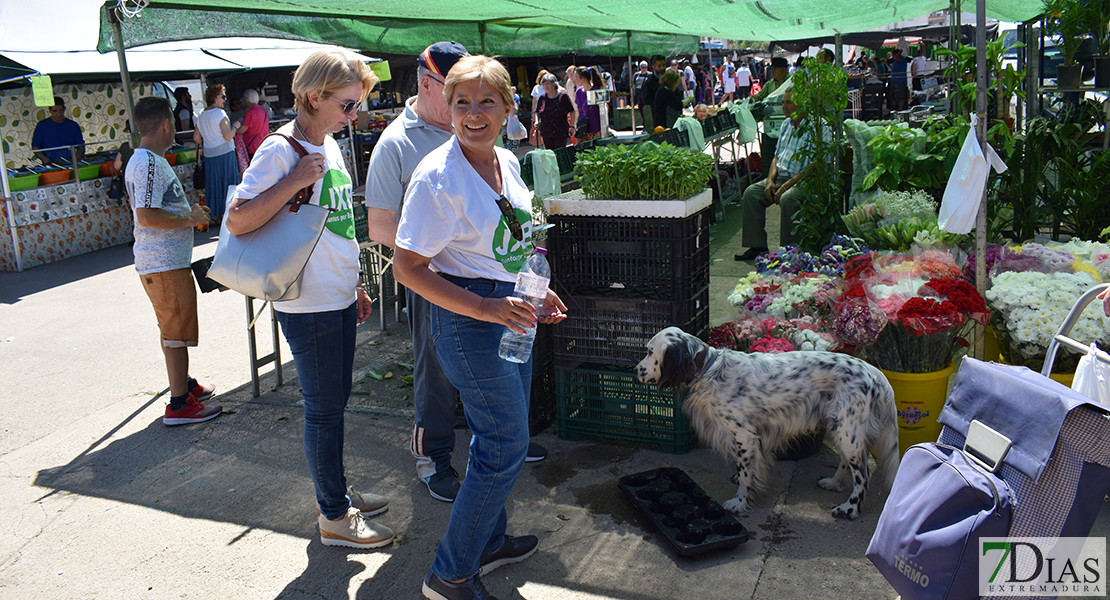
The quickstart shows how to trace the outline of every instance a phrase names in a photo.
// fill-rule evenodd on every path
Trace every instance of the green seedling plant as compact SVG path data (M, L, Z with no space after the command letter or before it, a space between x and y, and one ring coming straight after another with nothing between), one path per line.
M654 200L684 199L703 190L711 176L712 156L673 146L668 143L645 142L637 145L612 145L599 147L577 155L576 167L580 174L576 176L586 197L591 199Z

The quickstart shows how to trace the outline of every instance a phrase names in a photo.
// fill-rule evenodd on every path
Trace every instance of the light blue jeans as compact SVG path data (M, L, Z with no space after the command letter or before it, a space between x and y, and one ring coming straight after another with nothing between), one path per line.
M278 312L277 316L293 356L305 404L304 451L321 513L333 520L345 515L351 503L347 496L343 460L344 430L344 412L351 390L357 319L356 304L342 310L299 314Z
M432 572L445 581L468 579L478 572L481 556L499 548L503 544L507 520L505 504L523 466L529 441L528 412L531 376L531 360L521 364L505 361L498 356L498 348L505 326L471 319L433 305L432 316L433 337L441 367L453 385L459 390L472 436L469 449L469 461L465 479L453 505L448 529L438 546ZM498 298L511 295L515 283L444 276L457 285L481 296Z

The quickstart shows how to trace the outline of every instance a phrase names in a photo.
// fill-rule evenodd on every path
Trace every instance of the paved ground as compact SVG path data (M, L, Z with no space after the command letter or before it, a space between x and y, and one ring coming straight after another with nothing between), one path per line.
M226 414L207 424L167 429L159 422L166 399L164 369L151 310L134 273L128 245L17 273L0 273L0 379L5 383L0 413L0 501L0 598L235 598L239 600L278 598L417 598L451 507L430 498L415 476L407 445L412 411L401 376L412 355L406 326L390 317L383 331L375 318L360 327L355 392L347 418L346 466L353 486L389 495L392 507L380 519L400 533L395 544L377 552L322 547L317 537L312 491L301 449L303 414L293 365L283 349L285 385L274 387L274 374L264 374L262 396L251 397L243 298L232 293L201 296L202 342L193 357L193 375L216 384ZM733 495L725 461L702 447L682 456L592 441L566 442L549 430L537 438L552 451L547 461L525 467L509 503L510 533L539 535L540 551L525 563L504 567L486 579L490 590L500 598L557 599L754 598L891 599L895 593L863 556L885 496L872 496L859 522L835 521L828 511L843 495L819 490L813 482L834 472L837 457L828 449L805 460L777 462L770 488L742 522L753 534L748 544L695 559L679 558L632 510L616 489L618 477L663 466L680 467L718 501ZM734 262L738 210L714 229L711 320L716 323L732 318L722 301L746 266ZM466 431L459 430L455 464L465 465ZM198 237L197 257L214 252L214 237ZM383 381L364 377L370 367L396 375ZM1105 509L1098 531L1108 530ZM268 352L268 334L259 341Z

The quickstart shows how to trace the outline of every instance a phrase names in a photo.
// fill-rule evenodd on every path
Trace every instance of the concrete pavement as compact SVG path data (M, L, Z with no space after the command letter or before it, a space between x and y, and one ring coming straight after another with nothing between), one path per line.
M194 376L216 385L225 414L210 423L171 428L161 425L167 385L153 313L134 273L129 246L120 246L19 273L0 273L0 378L4 383L0 413L0 508L6 526L0 532L0 598L225 598L239 600L279 598L420 598L420 583L430 564L452 507L432 499L416 479L408 444L411 416L404 390L391 383L358 381L347 418L346 467L352 486L388 495L392 505L379 519L399 532L394 545L374 552L322 547L316 530L313 494L302 451L303 412L293 364L284 348L286 385L274 389L272 375L264 376L262 396L251 397L243 300L235 293L201 295L201 345L191 353ZM771 486L743 521L753 539L735 549L692 559L677 557L660 537L640 520L615 487L619 476L663 466L681 467L712 496L721 501L734 494L726 461L702 447L678 456L597 441L564 442L548 431L537 438L552 452L547 460L526 466L509 501L509 533L538 535L540 550L526 562L501 568L484 580L498 598L558 599L753 598L892 599L894 592L863 555L886 496L871 495L859 522L836 521L828 511L847 495L820 490L813 482L834 472L837 458L829 448L806 460L777 462ZM360 326L356 372L411 350L406 326L391 319L383 332L376 317ZM715 268L733 269L731 244L714 244ZM214 252L215 237L198 235L197 258ZM459 429L455 465L465 466L467 432Z

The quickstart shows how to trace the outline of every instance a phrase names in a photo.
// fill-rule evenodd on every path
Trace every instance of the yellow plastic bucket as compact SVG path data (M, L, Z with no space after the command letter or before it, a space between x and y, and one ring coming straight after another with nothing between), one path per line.
M954 364L942 370L925 373L906 373L881 370L894 390L897 413L899 448L900 456L910 447L915 444L937 441L942 428L938 418L947 397L949 380L954 370Z

